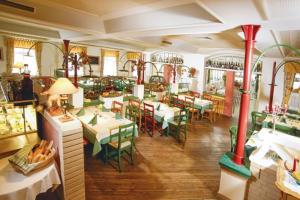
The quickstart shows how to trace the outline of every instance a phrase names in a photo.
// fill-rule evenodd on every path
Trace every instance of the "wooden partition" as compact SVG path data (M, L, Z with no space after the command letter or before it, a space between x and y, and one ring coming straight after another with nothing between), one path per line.
M62 181L63 185L63 199L68 200L85 200L85 191L84 168L83 139L83 132L81 124L79 120L75 119L73 121L62 123L58 120L58 117L52 117L49 113L45 111L42 115L40 112L38 119L39 129L40 130L39 134L41 138L54 141L54 147L57 152L55 159L58 166Z

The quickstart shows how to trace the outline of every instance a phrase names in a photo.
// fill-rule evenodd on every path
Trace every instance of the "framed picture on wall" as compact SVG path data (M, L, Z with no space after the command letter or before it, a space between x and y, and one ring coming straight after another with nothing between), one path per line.
M90 63L90 64L97 65L99 64L99 57L97 56L88 56Z

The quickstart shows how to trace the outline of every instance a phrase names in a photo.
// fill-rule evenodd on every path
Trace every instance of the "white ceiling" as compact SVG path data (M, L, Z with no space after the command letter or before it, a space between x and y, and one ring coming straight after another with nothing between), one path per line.
M244 46L240 26L246 24L261 24L262 28L257 35L256 52L262 51L269 46L279 43L284 43L300 48L300 21L300 0L198 0L41 0L9 0L36 8L32 13L0 5L0 33L22 34L26 36L43 38L54 41L69 39L73 42L79 43L139 50L160 49L176 51L208 54L226 50L243 50ZM275 48L265 55L272 57L284 57L290 55L289 49ZM163 39L172 44L168 46L162 44Z

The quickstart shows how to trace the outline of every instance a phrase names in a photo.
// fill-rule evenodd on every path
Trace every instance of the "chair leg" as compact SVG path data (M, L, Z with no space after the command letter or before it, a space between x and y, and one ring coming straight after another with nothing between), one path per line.
M104 163L106 164L108 160L108 144L106 144L105 147L105 159Z
M121 159L121 153L119 150L118 155L118 166L119 172L122 172L122 168Z
M133 146L131 146L131 150L130 154L132 155L130 155L131 161L131 165L135 164L134 163L134 159L133 156L134 150Z

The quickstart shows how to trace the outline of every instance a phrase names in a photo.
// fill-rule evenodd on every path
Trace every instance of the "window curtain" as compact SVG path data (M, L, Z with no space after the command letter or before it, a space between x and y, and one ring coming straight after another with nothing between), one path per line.
M116 65L117 69L118 72L119 58L119 51L110 50L106 49L101 49L101 61L100 76L103 76L104 66L104 57L116 57L116 63L117 61Z
M14 62L14 39L12 38L5 38L6 52L6 58L7 62L6 71L7 73L11 73L12 71L13 66Z
M6 56L7 58L7 70L6 68L7 73L11 73L13 67L14 61L14 48L23 48L28 49L31 47L36 50L35 51L36 57L36 61L38 69L39 75L41 72L41 60L42 48L42 44L40 43L36 43L36 41L24 39L9 38L5 38L6 42L5 42L7 50Z
M35 49L35 54L36 62L38 70L38 74L41 75L42 69L42 62L41 64L42 58L42 50L43 46L42 43L36 43L35 47L34 45Z
M288 104L290 97L292 92L295 75L296 73L300 73L300 65L295 63L286 63L284 67L284 88L285 88L284 92L283 101L283 105Z
M127 58L127 60L139 60L137 59L141 58L142 53L138 52L127 52L126 56Z

